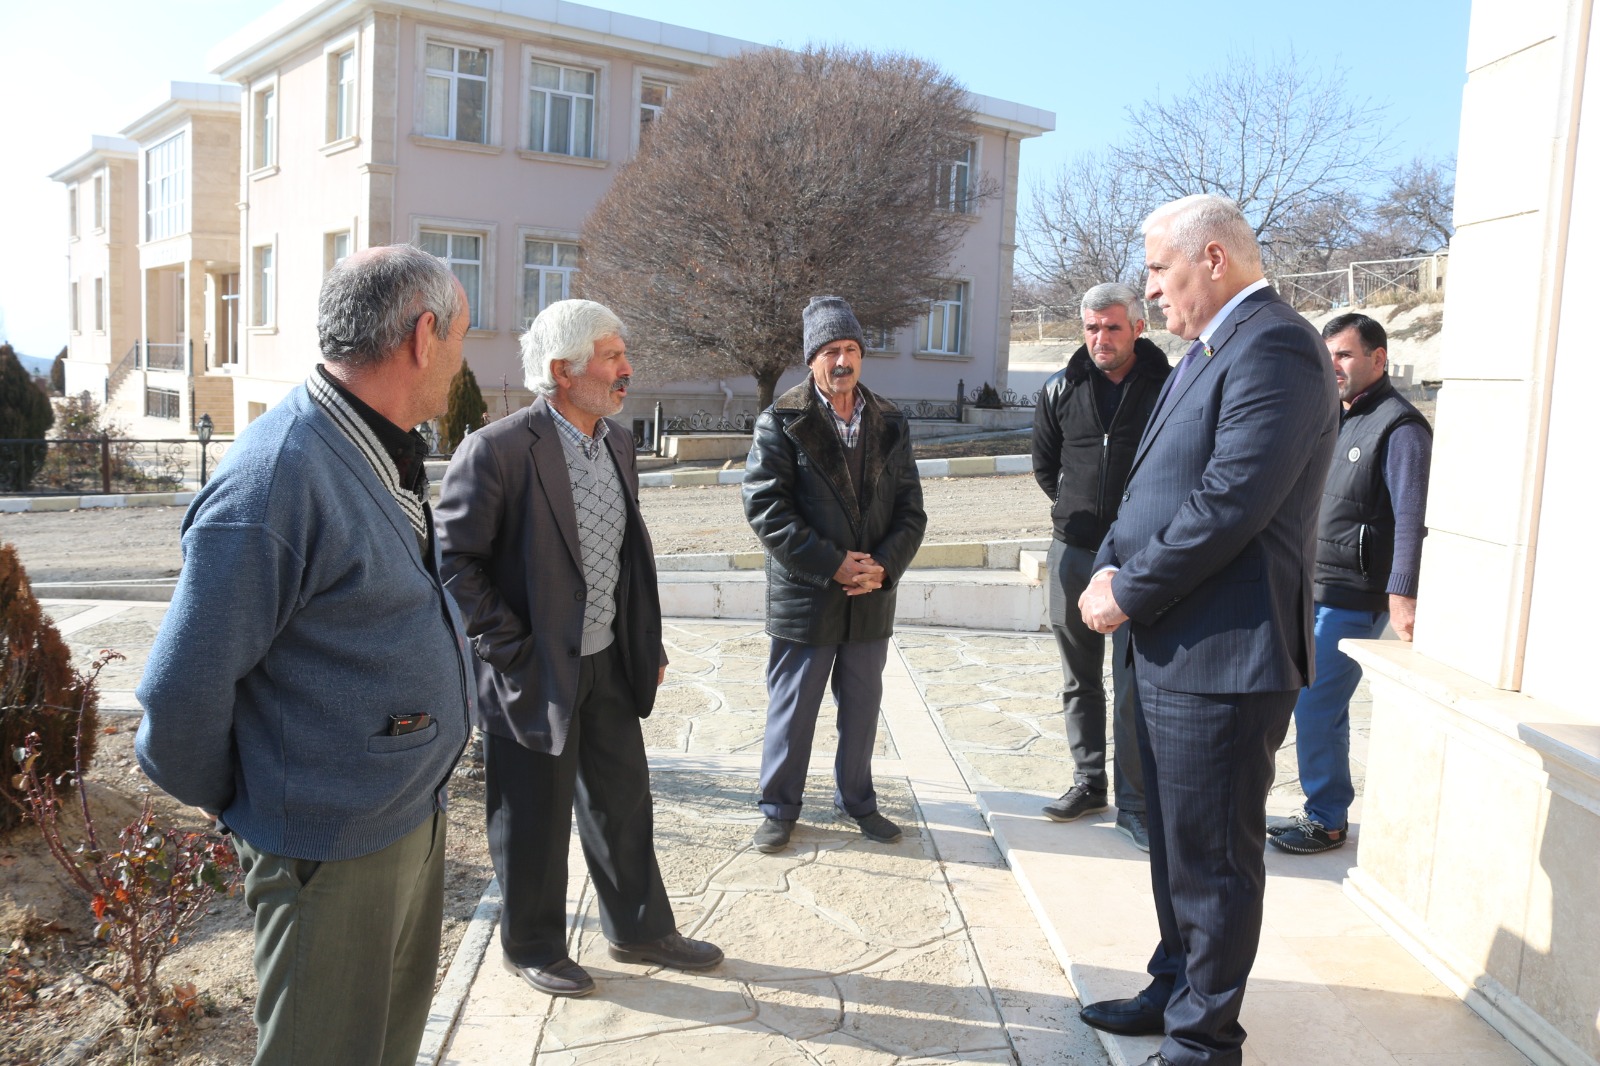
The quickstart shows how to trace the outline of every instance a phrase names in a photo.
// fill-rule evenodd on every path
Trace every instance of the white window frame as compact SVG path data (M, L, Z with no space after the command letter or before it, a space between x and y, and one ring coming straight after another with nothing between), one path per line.
M325 274L355 250L354 237L354 227L330 231L324 234L324 270ZM343 256L339 254L338 245L340 237L344 239L345 245Z
M631 147L634 152L638 151L644 127L642 119L644 82L651 82L667 86L669 99L674 92L684 84L686 80L683 75L658 69L636 66L633 71L631 100L633 104L631 120Z
M935 205L937 209L964 215L974 215L976 211L973 194L979 172L980 139L975 137L967 140L968 149L965 160L944 158L936 163L933 178ZM965 168L964 192L958 201L954 188L955 174Z
M98 276L93 279L92 291L94 302L94 331L98 334L104 334L107 329L107 292L106 279L102 276Z
M416 35L413 135L429 144L497 148L504 143L502 136L504 67L506 44L501 39L458 30L419 26ZM453 134L445 136L425 132L426 100L428 75L427 48L431 44L455 48L479 49L490 53L487 77L485 140L480 142L458 140ZM453 107L449 116L450 130L454 130L456 116ZM452 72L452 80L459 76Z
M185 125L141 152L143 234L146 242L158 241L187 232L189 228L190 162L190 127ZM162 190L169 194L158 207L154 202L156 185L161 182L169 182ZM169 157L176 157L176 162L158 173L153 171L152 161L159 156L164 167L170 162ZM162 152L175 144L177 149Z
M531 268L526 263L527 242L536 241L570 245L578 249L581 256L581 249L578 231L525 227L519 227L517 249L518 277L518 331L525 330L531 321L543 308L535 305L543 301L530 301L527 294L526 277L530 270L538 269L541 275L547 271L567 274L564 282L565 298L572 297L572 285L579 274L579 267L564 268L557 266Z
M106 191L109 185L107 172L103 171L94 175L92 182L93 196L94 200L93 219L94 232L101 233L106 229Z
M360 83L361 56L358 38L350 37L329 43L324 50L326 78L325 120L324 141L326 147L358 144L361 115L361 102ZM339 66L345 55L349 56L348 78L341 78ZM341 99L347 88L348 97Z
M78 281L72 279L69 283L69 321L70 331L75 334L81 333L80 285Z
M899 331L885 328L862 322L863 332L867 345L864 354L870 354L891 355L898 354L898 343Z
M276 74L252 87L250 98L251 148L251 176L262 177L277 173L279 166L279 140L281 105L278 76Z
M249 324L247 328L253 331L274 331L276 326L275 307L278 286L276 280L279 264L277 240L275 235L272 240L251 246L249 264ZM262 252L267 254L267 261L263 264Z
M594 166L604 166L609 157L608 151L610 99L612 70L610 61L600 57L524 44L521 50L520 100L518 150L526 158ZM586 70L595 73L593 151L591 156L580 156L534 149L531 139L532 106L532 66L534 62Z
M479 292L476 299L468 292L470 310L476 317L476 324L469 325L468 336L494 336L496 329L495 324L497 241L498 222L433 216L411 216L411 243L420 247L423 230L481 238L481 258L479 262Z
M918 354L937 357L952 358L968 356L972 295L972 284L969 278L953 277L945 279L946 293L937 299L930 300L917 325ZM960 311L952 342L948 310L952 305ZM938 346L934 345L933 329L938 315L939 329ZM958 287L958 299L948 299L948 289Z

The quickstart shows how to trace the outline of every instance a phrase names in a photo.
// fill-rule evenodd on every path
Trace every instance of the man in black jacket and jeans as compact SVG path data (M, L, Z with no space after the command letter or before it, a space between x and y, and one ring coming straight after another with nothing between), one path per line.
M1034 419L1032 457L1035 479L1052 501L1053 537L1048 558L1050 620L1062 661L1064 719L1075 763L1074 784L1042 812L1054 821L1070 821L1107 807L1106 742L1106 700L1103 682L1104 636L1084 625L1077 604L1091 577L1095 555L1117 513L1136 447L1171 368L1163 351L1141 336L1145 328L1141 298L1132 287L1108 282L1089 289L1080 302L1086 342L1040 391ZM1143 782L1136 737L1137 693L1126 656L1126 626L1112 634L1117 828L1142 851L1149 851Z
M867 838L884 844L899 840L902 830L878 811L871 767L898 582L920 546L926 525L921 488L904 413L859 383L865 337L848 303L837 296L815 296L803 312L803 352L811 376L783 394L757 419L741 491L747 519L766 550L769 703L760 782L760 810L766 816L752 843L768 854L784 849L800 812L815 725L824 693L831 687L837 708L838 742L835 763L837 817L855 824Z

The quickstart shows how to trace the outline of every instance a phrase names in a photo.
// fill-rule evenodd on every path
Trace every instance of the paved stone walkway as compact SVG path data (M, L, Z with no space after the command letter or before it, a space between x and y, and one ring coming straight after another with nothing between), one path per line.
M898 845L877 845L830 819L833 729L819 724L804 817L789 850L768 857L750 849L763 716L766 639L755 623L676 620L666 626L672 664L655 714L645 723L656 801L658 851L682 932L721 944L728 960L710 973L687 975L610 961L575 846L569 897L574 954L598 979L596 995L575 1001L543 997L503 970L494 928L498 899L492 886L439 994L423 1062L472 1063L878 1066L965 1062L1028 1065L1141 1063L1157 1044L1152 1038L1101 1040L1076 1020L1077 996L1127 995L1143 984L1143 963L1155 938L1146 859L1110 828L1114 812L1059 826L1037 816L1039 801L1064 789L1071 772L1057 698L1058 668L1049 636L904 627L891 652L875 769L882 808L907 831ZM1356 848L1306 858L1271 854L1263 946L1245 1009L1246 1063L1284 1066L1525 1066L1526 1061L1341 892ZM54 602L47 607L80 657L110 643L129 656L101 677L105 707L136 709L131 693L165 604ZM1292 738L1281 753L1271 809L1285 813L1299 803ZM1370 715L1364 687L1352 708L1358 789Z

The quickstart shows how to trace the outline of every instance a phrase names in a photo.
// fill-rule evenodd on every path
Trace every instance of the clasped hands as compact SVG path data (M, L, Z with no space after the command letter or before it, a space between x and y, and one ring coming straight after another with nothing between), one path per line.
M845 558L833 576L833 580L842 585L847 596L858 596L882 588L886 574L883 567L875 562L869 553L847 550Z
M1117 604L1112 591L1112 578L1116 571L1109 568L1095 574L1079 598L1078 604L1084 624L1093 631L1104 634L1111 633L1129 618Z

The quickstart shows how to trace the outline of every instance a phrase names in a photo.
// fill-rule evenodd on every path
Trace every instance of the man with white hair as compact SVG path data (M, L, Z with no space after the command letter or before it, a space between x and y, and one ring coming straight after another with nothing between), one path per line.
M596 988L591 976L569 957L567 942L567 860L575 796L578 830L612 959L691 970L715 967L724 957L718 947L679 935L655 857L649 773L639 719L649 715L666 666L652 545L637 504L638 482L632 435L610 417L621 411L631 379L622 323L608 308L587 300L565 300L546 307L520 339L526 383L538 396L531 406L468 435L455 453L443 483L437 518L445 582L460 608L476 654L477 724L483 733L489 847L504 900L500 929L505 966L540 991L559 996L584 996Z
M1097 1028L1125 1034L1166 1034L1147 1066L1239 1066L1245 1032L1237 1019L1260 936L1264 883L1265 801L1297 695L1313 678L1312 576L1318 511L1338 428L1337 390L1327 349L1317 331L1267 285L1252 229L1232 200L1202 194L1168 203L1145 220L1147 299L1159 301L1171 331L1193 343L1168 380L1136 451L1118 514L1095 560L1096 572L1080 600L1084 624L1105 634L1127 625L1140 704L1138 735L1145 776L1152 882L1161 939L1147 967L1152 982L1134 998L1089 1004L1081 1016Z

